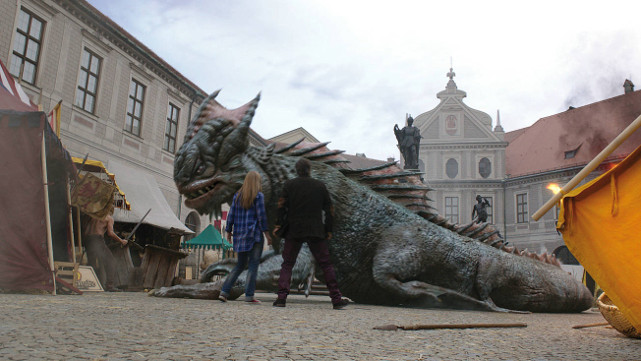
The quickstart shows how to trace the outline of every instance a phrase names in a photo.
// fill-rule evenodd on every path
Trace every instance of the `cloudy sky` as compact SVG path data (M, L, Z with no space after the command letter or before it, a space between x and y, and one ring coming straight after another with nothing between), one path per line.
M234 108L247 102L259 92L263 94L252 128L267 139L302 126L321 141L332 141L328 147L379 159L399 156L392 128L396 124L403 125L406 112L416 116L438 105L437 93L445 88L447 74L452 63L458 88L467 92L466 105L488 113L496 123L496 111L500 110L502 125L507 132L529 126L539 118L622 94L626 77L641 86L641 28L634 13L635 1L542 1L524 3L519 1L398 1L306 0L88 0L96 7L208 93L222 89L218 99L225 107Z

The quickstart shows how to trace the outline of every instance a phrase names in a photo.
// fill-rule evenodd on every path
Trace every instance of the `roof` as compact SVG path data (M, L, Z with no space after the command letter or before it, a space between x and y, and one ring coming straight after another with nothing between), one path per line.
M274 142L285 142L283 143L293 142L298 140L304 138L306 142L313 143L319 143L321 142L310 133L302 127L300 127L289 131L273 137L267 140Z
M388 163L388 161L379 160L365 157L365 156L347 154L343 153L341 156L350 162L345 165L351 169L358 169L369 168L381 165Z
M577 108L571 108L566 111L547 117L542 118L530 127L506 134L506 140L511 140L506 150L506 172L508 177L512 177L584 165L588 163L631 123L641 114L641 91L636 91ZM608 159L615 159L623 158L641 144L641 132L636 132L621 145Z
M231 249L233 246L223 239L220 233L210 224L197 236L183 243L182 248L203 248L207 249L216 248L218 249L223 248L224 250Z
M505 133L504 138L505 141L509 143L510 143L516 139L519 136L525 132L528 128L524 128L520 129L512 131Z

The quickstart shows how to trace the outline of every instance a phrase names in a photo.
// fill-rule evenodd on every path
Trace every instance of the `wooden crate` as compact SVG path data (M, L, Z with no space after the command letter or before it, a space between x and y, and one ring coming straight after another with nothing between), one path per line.
M153 245L146 245L141 267L142 279L142 286L147 289L171 286L175 273L176 266L179 260L187 256L187 253Z

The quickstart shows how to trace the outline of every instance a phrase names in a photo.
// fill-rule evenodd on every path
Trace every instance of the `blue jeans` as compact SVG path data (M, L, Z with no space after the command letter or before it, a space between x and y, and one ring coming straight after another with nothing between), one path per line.
M254 299L254 295L256 287L257 272L261 257L264 244L264 241L254 243L252 250L245 252L238 252L237 264L227 277L224 283L220 294L228 298L231 289L240 275L244 270L248 262L249 262L248 270L245 289L245 297L246 301L250 301Z

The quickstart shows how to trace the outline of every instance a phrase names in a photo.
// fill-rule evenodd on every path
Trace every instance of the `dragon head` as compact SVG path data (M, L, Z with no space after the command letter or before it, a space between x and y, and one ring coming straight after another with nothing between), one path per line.
M174 165L174 180L180 193L186 198L185 203L188 207L196 209L200 214L209 214L220 215L222 204L229 201L233 195L240 187L248 170L244 161L244 155L249 146L248 134L250 125L260 98L260 93L253 100L237 109L231 110L225 108L215 100L220 91L216 91L204 100L195 115L188 128L182 145L176 154Z

